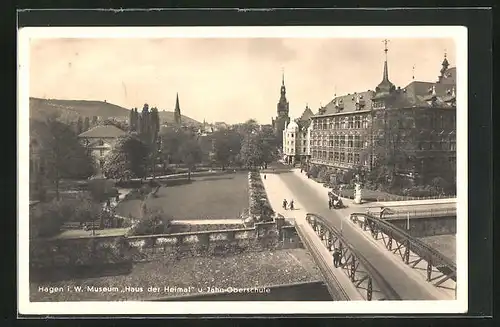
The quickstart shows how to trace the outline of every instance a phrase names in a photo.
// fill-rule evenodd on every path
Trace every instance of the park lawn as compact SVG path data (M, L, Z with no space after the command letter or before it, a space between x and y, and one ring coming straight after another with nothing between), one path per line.
M248 206L249 195L248 192L248 176L246 172L241 172L215 176L208 176L192 177L192 182L174 186L162 186L156 194L156 198L148 198L146 203L149 210L161 209L168 216L176 220L211 219L236 219ZM117 214L127 217L129 214L135 217L140 217L141 200L129 200L120 202L116 210Z

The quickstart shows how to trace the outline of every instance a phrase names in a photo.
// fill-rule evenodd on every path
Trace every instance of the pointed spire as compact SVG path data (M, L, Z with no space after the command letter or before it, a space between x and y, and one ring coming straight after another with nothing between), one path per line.
M174 119L176 124L180 124L181 122L181 114L180 110L179 99L178 93L177 91L176 98L176 102L174 112Z
M284 68L282 68L282 86L284 86L285 85L284 80Z
M449 63L447 59L447 53L445 48L444 54L444 58L442 64L442 68L440 72L441 72L441 76L444 76L444 74L448 68L449 67Z
M385 60L384 64L383 81L388 81L388 73L387 58L387 54L388 50L387 45L389 41L386 39L383 40L384 46Z

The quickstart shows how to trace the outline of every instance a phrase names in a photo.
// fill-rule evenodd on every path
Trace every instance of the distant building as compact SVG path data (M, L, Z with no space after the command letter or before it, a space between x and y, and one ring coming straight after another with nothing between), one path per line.
M282 133L283 144L282 142L284 159L286 163L293 164L298 162L305 163L310 159L310 130L311 118L314 114L310 108L306 106L305 110L299 118L289 123Z
M282 78L282 83L280 91L280 98L277 104L277 117L274 119L272 119L272 125L274 129L277 139L279 145L283 144L283 132L286 126L290 123L289 110L289 103L286 98L286 89L284 81L284 72Z
M387 128L391 128L401 136L418 134L418 136L405 141L408 145L408 156L397 164L399 174L412 177L420 176L420 180L426 182L442 173L434 164L436 159L445 159L452 165L456 165L456 96L455 91L456 77L456 67L450 68L445 55L439 77L437 82L413 81L403 88L397 88L389 81L387 57L385 60L382 80L374 91L370 90L341 96L336 96L324 107L320 108L312 118L311 133L311 159L309 163L327 167L335 172L342 172L356 167L371 170L376 158L372 145L387 137ZM398 114L397 121L390 119ZM387 56L387 46L384 50ZM398 124L391 127L390 124Z
M112 148L117 138L121 136L126 134L126 132L113 125L100 125L78 135L78 137L82 145L86 147L98 164L102 165L105 156Z

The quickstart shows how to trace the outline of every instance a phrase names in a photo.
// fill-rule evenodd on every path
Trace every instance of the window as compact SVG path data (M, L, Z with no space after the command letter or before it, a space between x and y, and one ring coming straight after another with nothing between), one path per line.
M368 118L366 115L363 119L363 127L364 129L368 128Z
M329 145L331 148L334 144L334 137L333 135L329 135Z
M341 127L340 125L341 129L345 129L346 127L346 119L348 118L344 117L339 118L341 119L341 123L340 121Z
M329 129L333 129L333 118L329 118L328 122L329 120Z
M303 135L304 139L307 135L306 132L304 132Z
M306 152L306 148L304 146L303 151L304 154Z
M334 161L338 162L340 158L339 153L340 152L334 152Z
M354 156L354 163L359 164L360 162L360 157L359 153L355 153Z
M356 116L355 119L355 128L357 129L361 128L361 116Z
M303 140L303 145L306 145L306 140Z
M347 160L348 163L352 163L353 161L353 153L348 153Z
M354 128L354 118L353 116L349 116L348 119L348 128L350 129Z
M354 137L353 135L349 135L348 138L348 147L351 148L354 146Z
M100 149L100 156L104 156L104 150L102 149Z
M340 139L339 135L335 135L334 138L334 144L337 148L338 147L340 143Z
M333 152L329 152L328 155L328 160L332 160L334 157L334 153Z
M292 139L294 137L294 133L292 133L291 135Z
M341 147L345 147L345 136L343 135L338 136L340 137L340 145Z
M335 117L334 120L334 128L336 129L340 128L340 122L339 117Z
M341 163L345 162L345 153L341 152L340 155L340 162L343 162Z

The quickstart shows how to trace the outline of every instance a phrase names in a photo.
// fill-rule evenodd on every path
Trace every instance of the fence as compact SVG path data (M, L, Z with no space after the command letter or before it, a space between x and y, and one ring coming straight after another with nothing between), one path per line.
M456 216L457 213L456 208L432 209L420 210L414 209L416 210L395 210L391 208L387 210L382 214L382 218L411 218L435 217ZM376 215L380 215L380 213L375 213L368 210L367 214Z

